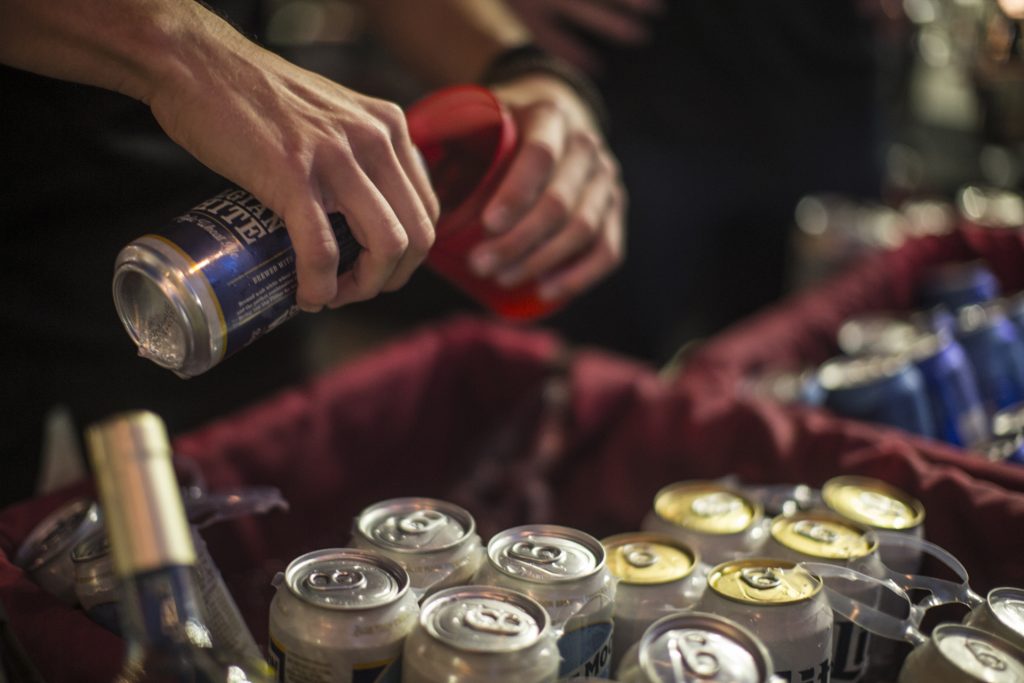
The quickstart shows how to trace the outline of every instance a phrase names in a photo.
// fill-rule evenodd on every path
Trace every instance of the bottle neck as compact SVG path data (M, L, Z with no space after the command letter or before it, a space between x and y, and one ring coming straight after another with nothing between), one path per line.
M137 573L123 579L121 616L123 633L129 642L145 645L151 648L168 649L198 647L209 648L211 644L210 635L200 613L198 595L194 581L194 567L187 565L171 565L161 568Z

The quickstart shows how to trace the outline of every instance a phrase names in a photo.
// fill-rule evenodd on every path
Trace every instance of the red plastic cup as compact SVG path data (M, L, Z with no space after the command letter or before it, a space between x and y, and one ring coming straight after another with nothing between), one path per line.
M439 90L414 103L406 113L411 138L425 158L433 185L441 204L436 241L427 259L428 266L488 308L506 319L526 321L543 317L557 309L562 302L548 302L540 300L535 280L507 290L491 280L478 277L468 267L468 252L487 236L482 221L483 210L508 168L518 143L518 134L515 122L507 110L489 89L473 85L459 85Z

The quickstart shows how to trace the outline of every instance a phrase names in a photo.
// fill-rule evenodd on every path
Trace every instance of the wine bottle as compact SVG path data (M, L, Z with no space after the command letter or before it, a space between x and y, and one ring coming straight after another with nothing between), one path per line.
M126 640L125 660L117 682L270 683L270 668L262 661L231 661L239 653L214 648L199 605L195 577L196 554L172 464L170 443L163 421L152 412L121 413L88 428L86 439L106 522L114 568L120 582L122 632Z

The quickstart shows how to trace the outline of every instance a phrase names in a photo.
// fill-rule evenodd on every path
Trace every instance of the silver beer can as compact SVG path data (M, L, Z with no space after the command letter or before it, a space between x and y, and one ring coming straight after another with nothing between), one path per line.
M397 498L377 503L363 510L354 521L352 546L375 550L401 565L409 575L412 589L419 599L440 589L469 583L483 563L484 551L473 516L463 508L448 502L427 498Z
M833 614L823 591L822 581L793 562L771 558L750 558L722 563L711 570L708 576L708 587L695 610L719 615L746 627L763 642L771 657L777 675L786 683L828 683L831 669Z
M562 660L558 678L574 678L586 676L608 677L611 669L615 585L606 565L604 548L599 541L582 531L562 526L537 524L515 527L496 534L487 545L487 560L477 578L478 583L505 587L525 593L546 608L559 635L558 645Z
M985 631L955 623L944 623L936 626L927 642L913 650L907 657L900 671L898 683L1018 683L1024 680L1024 662L1019 651L1006 641Z
M492 586L459 586L440 591L424 600L418 622L404 644L402 683L479 683L508 680L518 683L550 683L556 681L559 667L559 652L549 615L539 603L519 592Z
M616 672L619 683L771 683L774 669L771 657L762 641L750 631L731 620L709 613L691 612L664 616L652 624L645 632L641 640L629 649Z
M74 569L70 555L72 548L101 526L99 507L93 500L78 499L65 504L47 516L36 525L15 553L14 563L26 571L30 578L45 590L69 605L76 604Z
M736 489L712 481L686 481L672 484L660 490L655 497L653 507L642 523L643 530L664 533L674 537L698 551L705 562L711 565L757 553L764 541L766 534L764 515L761 505Z
M706 585L698 553L668 535L643 532L620 534L603 539L609 572L617 581L614 606L613 670L617 670L622 657L628 648L640 640L648 626L666 614L690 607L698 600Z
M867 528L832 512L823 510L802 512L775 518L770 526L770 536L765 546L765 554L797 562L808 561L821 562L854 569L874 578L885 579L888 574L879 557L877 539ZM869 663L870 633L842 617L837 616L834 623L831 679L839 681L861 681L866 674ZM847 596L876 608L882 599L878 585L866 584L844 592Z
M343 683L377 680L387 667L400 658L404 640L415 624L419 608L410 588L408 574L398 564L376 552L358 549L342 548L313 551L296 558L274 581L276 592L271 602L269 620L269 661L276 671L278 680L287 683Z
M996 635L1011 643L1024 652L1024 589L1009 587L998 587L989 591L984 602L974 608L965 618L963 623Z
M826 481L822 488L822 499L829 508L838 514L857 523L874 529L910 535L918 539L924 539L925 509L921 502L900 489L878 479L855 476L839 476ZM880 555L882 562L892 570L905 574L917 574L921 565L921 552L909 549L881 548Z
M117 606L119 598L119 582L113 566L107 537L105 529L101 528L92 533L73 548L70 555L73 566L75 579L75 593L80 605L93 620L115 633L121 633Z

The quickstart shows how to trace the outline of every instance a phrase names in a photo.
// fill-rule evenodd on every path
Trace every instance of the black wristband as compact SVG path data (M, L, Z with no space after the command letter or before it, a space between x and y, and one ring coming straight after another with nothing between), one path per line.
M607 134L610 128L609 116L604 100L595 84L580 69L532 44L527 44L504 51L493 60L480 79L481 84L489 86L533 73L542 73L556 77L572 88L591 110L599 126Z

